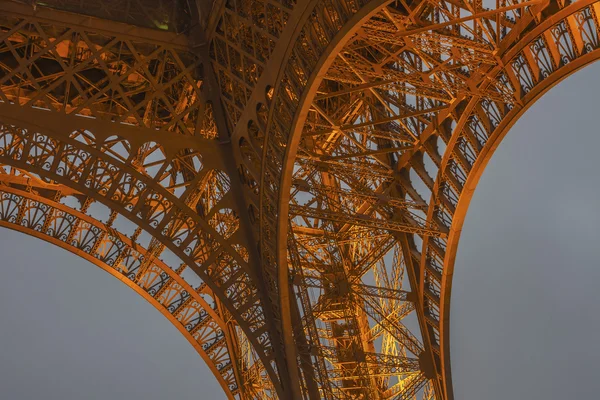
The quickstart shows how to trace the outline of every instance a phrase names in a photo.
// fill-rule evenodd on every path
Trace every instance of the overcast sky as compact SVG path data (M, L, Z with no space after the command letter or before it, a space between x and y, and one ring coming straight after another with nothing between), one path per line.
M456 400L520 400L597 399L600 392L599 366L600 298L600 233L600 169L598 151L600 147L600 62L568 78L540 99L521 119L507 136L490 162L475 193L465 224L457 258L451 309L451 347Z
M600 183L597 151L600 147L600 128L596 122L600 112L600 63L568 79L540 100L513 128L489 165L476 192L465 225L457 259L451 317L451 346L456 400L554 400L596 398L600 388L598 372L600 316L596 311L600 296L596 286L600 279L598 238ZM0 320L0 386L3 399L92 400L224 399L219 386L193 348L159 312L123 284L93 265L48 243L0 228Z

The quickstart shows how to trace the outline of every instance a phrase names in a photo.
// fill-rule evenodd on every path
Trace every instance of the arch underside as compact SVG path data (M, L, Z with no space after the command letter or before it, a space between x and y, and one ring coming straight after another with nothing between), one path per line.
M248 219L241 203L237 177L226 156L227 148L220 141L218 102L205 88L210 80L203 54L191 51L187 37L42 8L36 9L11 1L1 1L0 22L0 162L53 185L59 185L76 194L91 212L117 216L134 247L141 246L149 249L144 268L161 257L170 259L174 269L211 295L225 324L218 331L224 338L223 345L231 364L225 385L221 376L216 375L230 396L249 398L282 394L271 340L277 340L266 295L257 276L256 258L244 221ZM208 366L216 371L227 366L220 362Z
M0 224L40 237L85 257L122 280L161 310L196 347L231 398L452 399L448 329L453 263L468 203L484 167L503 135L532 102L564 77L599 57L600 3L588 0L411 1L395 0L248 0L183 2L136 0L142 8L130 8L134 0L82 10L80 1L49 0L33 8L18 1L0 0L0 164L0 220Z
M239 392L224 333L227 328L217 301L205 284L195 285L188 283L181 274L186 265L172 266L153 256L144 248L136 244L134 240L119 232L114 226L117 215L112 214L102 223L84 212L93 204L83 196L61 185L48 184L37 178L5 165L0 168L0 226L18 231L49 242L85 259L96 265L126 284L161 312L186 338L203 358L229 398L239 398Z
M414 26L405 8L393 2L364 15L360 21L336 36L312 70L289 73L289 82L307 82L295 112L283 170L284 187L279 206L290 214L280 222L288 237L287 258L300 309L311 316L303 321L306 341L323 352L314 364L322 390L334 398L453 398L450 365L449 316L453 267L460 233L470 199L483 169L502 137L533 102L563 78L600 57L600 4L592 1L540 2L496 13L480 11L481 17L465 18L459 7L438 10L438 20L427 21L436 28Z

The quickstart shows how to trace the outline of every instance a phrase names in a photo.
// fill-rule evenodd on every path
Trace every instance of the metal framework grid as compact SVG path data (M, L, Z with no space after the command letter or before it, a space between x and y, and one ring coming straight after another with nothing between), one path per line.
M450 300L455 255L468 205L483 170L505 134L532 103L562 79L600 57L600 1L594 0L75 0L0 0L0 225L49 241L94 263L122 281L160 310L196 348L230 399L453 399L449 344Z

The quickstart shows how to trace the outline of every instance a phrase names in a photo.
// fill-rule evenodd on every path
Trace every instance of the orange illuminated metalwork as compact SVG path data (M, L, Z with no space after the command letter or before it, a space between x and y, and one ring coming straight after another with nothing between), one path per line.
M203 358L230 399L453 399L449 345L450 298L455 255L468 204L486 164L506 132L533 102L562 79L600 57L600 3L596 0L195 0L0 0L0 225L47 240L89 260L124 282L160 310L183 334Z

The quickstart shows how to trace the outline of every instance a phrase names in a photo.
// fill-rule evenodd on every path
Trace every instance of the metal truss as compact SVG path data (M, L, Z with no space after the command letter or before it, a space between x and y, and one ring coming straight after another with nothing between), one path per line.
M143 0L83 2L79 0L17 1L0 0L0 219L0 224L45 239L89 260L123 281L163 312L204 358L230 398L329 399L453 399L449 341L449 316L453 268L462 225L476 184L500 140L530 105L563 78L600 57L600 1L582 0Z
M238 384L224 332L229 328L217 299L203 282L195 287L184 279L190 272L186 265L168 265L137 243L137 237L130 238L118 231L118 216L114 211L107 215L103 223L89 214L98 214L100 205L93 200L62 185L50 184L11 167L5 166L0 171L0 225L40 238L65 249L95 264L128 285L165 315L179 330L199 353L216 376L229 398L235 398L239 392Z

